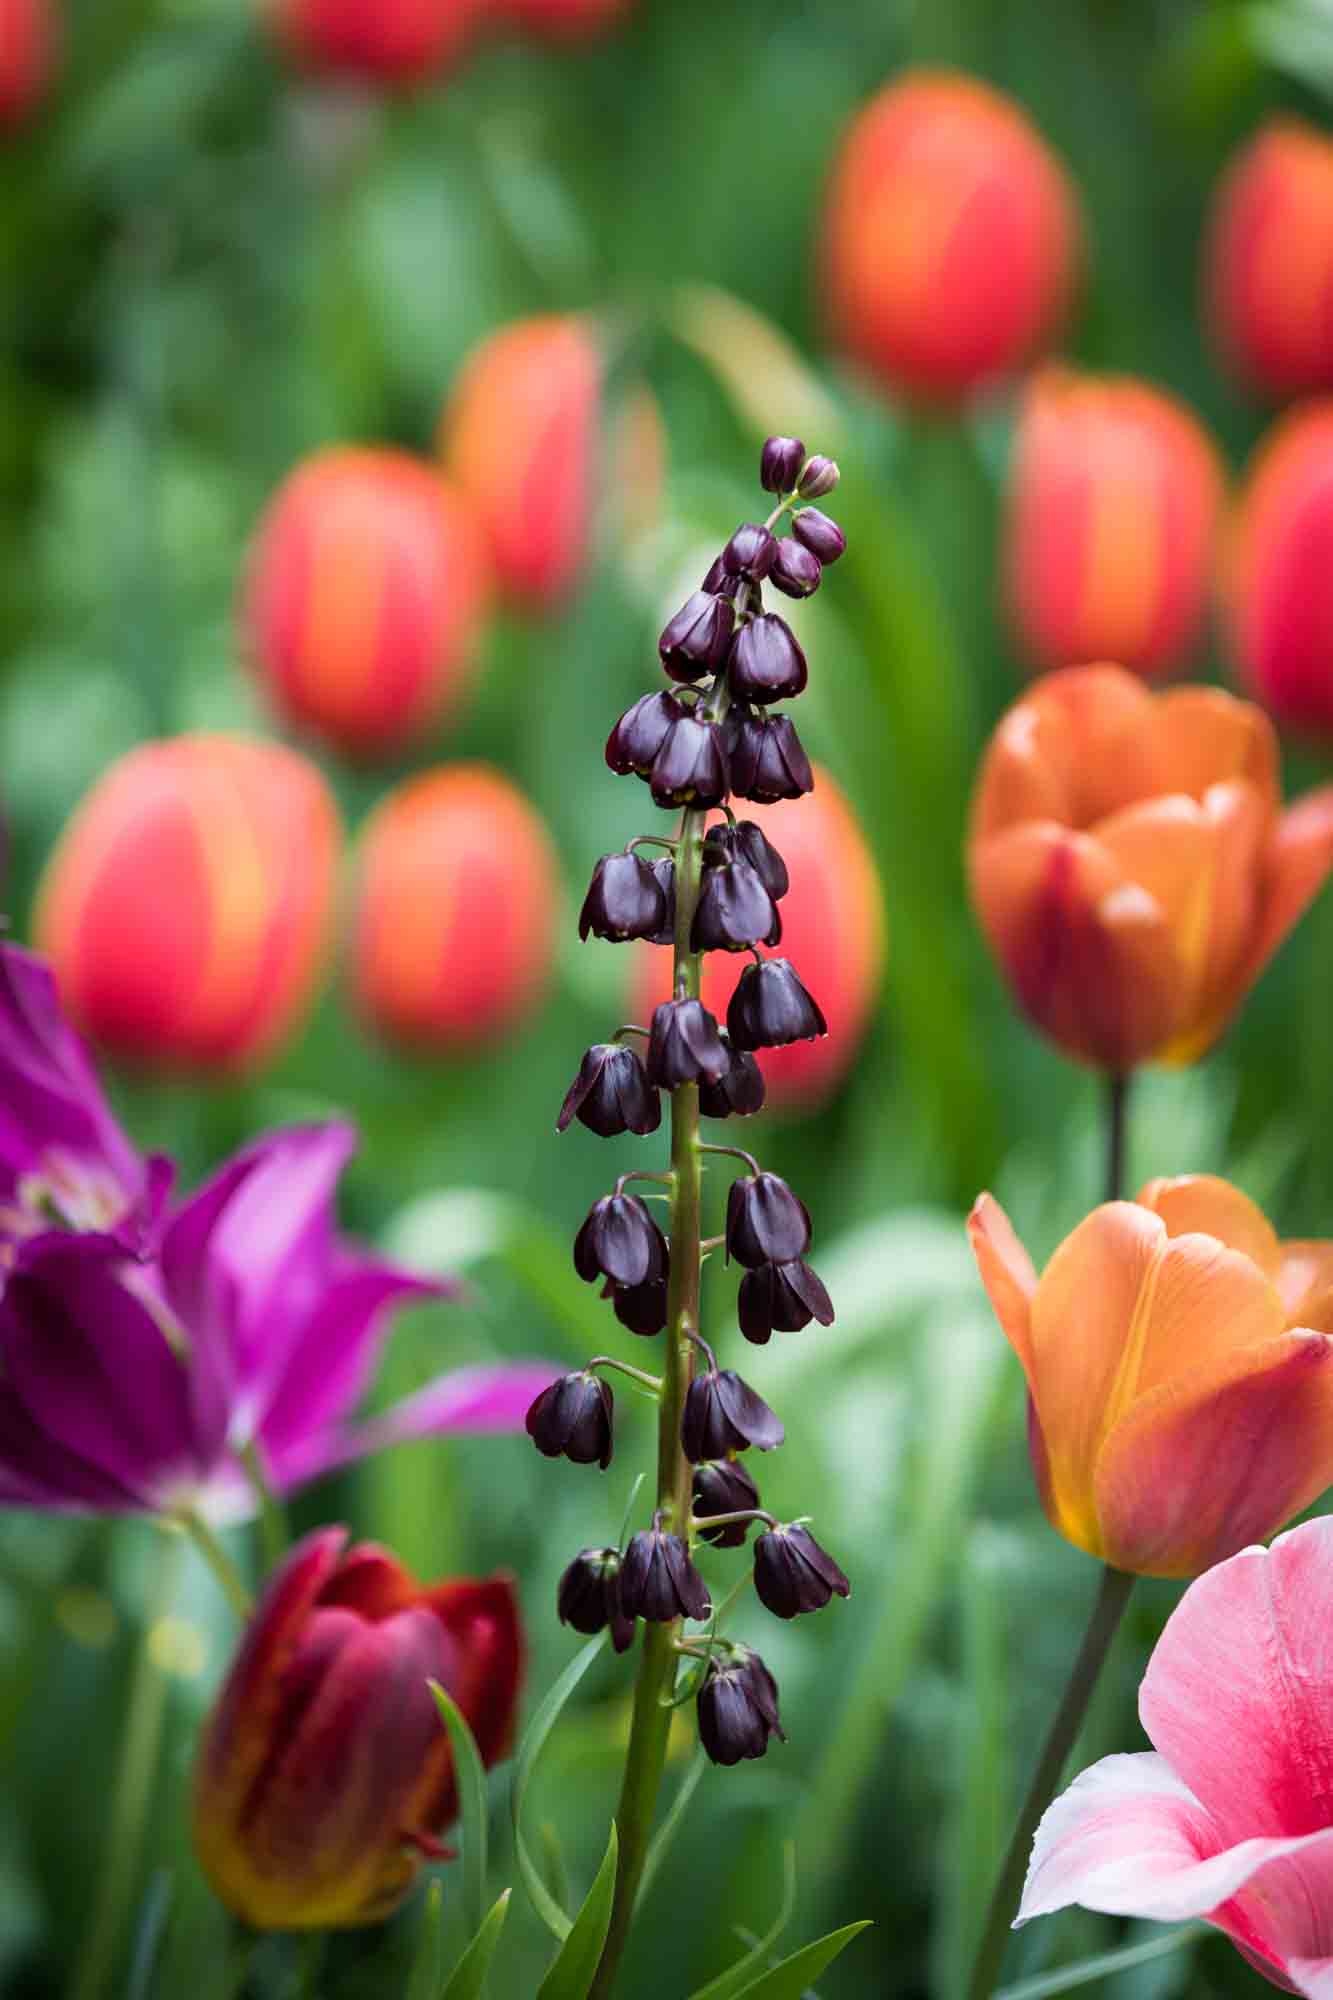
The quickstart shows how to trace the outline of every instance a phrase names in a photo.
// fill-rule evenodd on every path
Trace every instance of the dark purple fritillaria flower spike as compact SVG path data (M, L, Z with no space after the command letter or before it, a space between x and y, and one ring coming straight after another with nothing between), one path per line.
M851 1594L848 1580L835 1560L818 1544L802 1524L781 1525L758 1536L754 1545L754 1576L756 1592L767 1609L783 1620L825 1607L835 1593L845 1599Z

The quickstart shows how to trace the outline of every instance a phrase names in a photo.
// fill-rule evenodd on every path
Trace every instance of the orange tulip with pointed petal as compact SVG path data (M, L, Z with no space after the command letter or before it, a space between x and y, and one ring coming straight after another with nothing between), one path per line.
M1280 1243L1262 1212L1232 1185L1210 1176L1150 1181L1137 1198L1098 1207L1060 1246L1039 1278L1003 1211L990 1195L980 1197L968 1223L975 1255L993 1307L1024 1368L1029 1392L1029 1442L1041 1500L1052 1525L1077 1546L1119 1570L1171 1577L1190 1577L1272 1533L1313 1501L1333 1480L1333 1243Z
M1002 718L983 759L972 808L968 858L973 902L988 939L1024 1013L1069 1055L1117 1074L1149 1061L1184 1063L1197 1059L1215 1040L1333 867L1333 786L1322 787L1283 810L1274 730L1262 710L1216 689L1189 687L1153 694L1121 667L1075 667L1045 677Z

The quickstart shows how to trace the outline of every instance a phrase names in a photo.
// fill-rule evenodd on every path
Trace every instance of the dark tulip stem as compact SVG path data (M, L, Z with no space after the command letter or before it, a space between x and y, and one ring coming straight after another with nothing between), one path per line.
M1111 1074L1107 1080L1106 1107L1106 1201L1116 1201L1123 1198L1127 1149L1129 1097L1132 1078L1129 1073Z
M1019 1814L990 1905L968 1992L970 2000L992 2000L1013 1921L1018 1908L1037 1826L1055 1794L1065 1766L1076 1741L1105 1660L1130 1599L1135 1577L1104 1566L1098 1594L1084 1638Z

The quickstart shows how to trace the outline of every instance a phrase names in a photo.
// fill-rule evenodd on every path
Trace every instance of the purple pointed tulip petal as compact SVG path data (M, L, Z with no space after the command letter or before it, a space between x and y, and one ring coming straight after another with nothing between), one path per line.
M11 1385L0 1381L0 1507L26 1507L59 1512L125 1512L141 1510L145 1503L142 1494L67 1449L39 1428Z

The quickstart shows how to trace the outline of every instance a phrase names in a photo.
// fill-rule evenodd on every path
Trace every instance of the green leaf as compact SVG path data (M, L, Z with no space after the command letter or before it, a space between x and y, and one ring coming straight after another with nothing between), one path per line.
M692 1995L690 2000L729 2000L747 1990L750 1976L765 1963L772 1949L789 1923L794 1909L796 1889L795 1846L789 1840L783 1848L784 1877L783 1896L778 1914L770 1928L732 1967Z
M606 1643L607 1632L590 1639L560 1676L535 1713L521 1745L516 1762L512 1806L516 1857L527 1894L541 1919L559 1942L563 1944L571 1932L571 1920L551 1895L522 1835L522 1811L527 1788L538 1756L560 1712Z
M805 1947L742 1989L736 2000L803 2000L811 1982L821 1976L853 1939L870 1926L868 1919L847 1926Z
M1118 1972L1191 1947L1208 1933L1204 1925L1191 1924L1127 1947L1083 1960L1059 1970L1034 1977L997 1991L993 2000L1044 2000L1102 1980Z
M427 1893L419 1940L407 1988L406 2000L436 2000L440 1974L440 1952L443 1905L443 1885L438 1878L431 1881Z
M441 2000L479 2000L483 1992L488 1969L505 1924L512 1890L507 1887L492 1908L456 1966L441 1996Z
M639 1902L646 1902L657 1874L681 1826L695 1791L709 1766L707 1754L699 1748L678 1788L667 1815L649 1845L638 1892Z
M430 1687L448 1734L452 1753L463 1838L462 1873L463 1880L462 1895L464 1915L470 1934L480 1929L486 1914L488 1808L484 1764L469 1725L452 1699L439 1684L431 1680Z
M607 1938L616 1883L618 1860L618 1838L616 1826L612 1821L607 1849L589 1893L538 1993L537 2000L586 2000L598 1967Z

